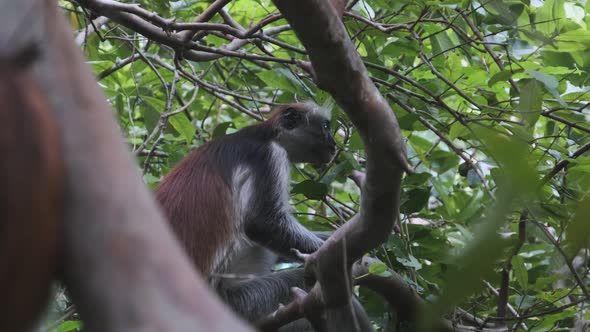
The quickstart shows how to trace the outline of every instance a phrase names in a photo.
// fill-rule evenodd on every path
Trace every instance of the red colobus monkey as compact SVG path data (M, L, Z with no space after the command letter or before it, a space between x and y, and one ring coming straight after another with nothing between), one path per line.
M279 304L289 302L291 287L304 287L303 269L271 273L272 266L276 263L277 255L293 257L291 249L295 248L304 253L314 252L322 245L323 240L299 224L292 215L289 200L290 162L327 163L334 157L336 144L330 132L329 112L315 104L309 102L289 104L279 107L268 120L207 143L191 153L163 179L156 191L156 197L163 208L175 232L198 270L207 277L223 299L244 318L253 322L277 309ZM311 330L307 323L297 322L280 331L306 331ZM223 274L253 274L259 277L246 280L222 278ZM357 311L362 320L363 331L373 331L362 309ZM354 305L361 308L355 299Z
M328 162L335 153L335 142L329 130L329 118L319 107L311 103L283 105L266 121L207 143L194 151L166 176L156 190L156 196L168 217L174 230L198 269L207 276L223 273L231 266L232 260L240 250L251 242L257 243L282 255L291 255L290 250L295 248L305 253L311 253L320 247L323 241L298 223L290 212L289 189L290 162L310 162L317 163Z
M163 179L156 191L156 197L163 208L175 232L195 265L233 306L239 309L239 304L232 304L230 289L236 284L217 277L221 274L260 270L261 268L245 268L244 259L257 251L252 249L254 243L284 256L292 256L291 249L295 248L304 253L310 253L318 249L323 241L298 223L290 213L289 194L290 162L326 163L334 156L336 145L330 131L329 113L312 103L297 103L279 107L268 120L207 143L191 153ZM266 267L270 262L262 257L273 257L262 252L257 258L247 259ZM260 302L253 298L264 296L259 294L235 296L249 301ZM256 312L240 312L248 319L256 319L261 315ZM289 288L283 289L285 285L281 285L281 297L288 296Z

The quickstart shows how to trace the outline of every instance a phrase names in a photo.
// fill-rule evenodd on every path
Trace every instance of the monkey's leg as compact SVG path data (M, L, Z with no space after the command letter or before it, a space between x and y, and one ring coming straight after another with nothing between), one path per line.
M218 293L232 308L236 312L249 321L253 322L275 311L280 303L284 304L290 302L290 288L295 287L304 288L303 268L278 272L265 275L238 283L223 283L222 281L218 287Z
M238 283L229 284L219 283L218 292L225 302L230 305L234 311L250 322L255 322L261 318L274 312L278 307L280 303L285 304L289 302L291 298L290 289L294 287L305 289L304 280L304 273L303 269L296 269L286 271L276 272ZM362 306L354 296L352 300L353 312L356 318L357 326L351 326L347 329L341 330L343 332L370 332L374 331L370 322ZM280 329L281 332L302 332L313 331L310 324L305 320L298 320Z

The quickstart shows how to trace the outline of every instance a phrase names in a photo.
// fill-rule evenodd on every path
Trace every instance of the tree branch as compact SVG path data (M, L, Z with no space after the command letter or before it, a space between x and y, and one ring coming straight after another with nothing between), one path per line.
M34 65L33 75L47 99L50 109L58 121L66 171L66 213L62 263L64 280L89 330L121 332L133 330L152 331L188 331L195 330L218 331L250 331L224 307L198 276L168 228L151 195L141 180L135 163L124 143L105 99L72 38L72 32L54 1L18 0L9 5L11 11L0 10L0 45L5 45L9 39L14 46L30 44L38 45L41 55ZM23 2L27 2L33 10L26 12L17 12ZM21 31L8 37L4 33L17 26L23 27Z
M247 38L255 38L254 34L264 25L275 21L277 17L268 18L248 31L241 31L224 24L194 23L177 23L170 19L166 19L143 9L137 5L122 3L111 0L78 0L80 5L112 20L156 42L170 47L180 52L185 59L198 62L215 60L223 56L237 57L255 61L268 61L293 64L294 60L241 52L236 51L251 41ZM179 33L172 32L175 30L192 29L198 29L216 30L234 34L238 37L229 43L218 48L206 46L189 40L184 40L185 32L193 33L194 31L183 31ZM284 31L285 27L275 27L259 33L262 35L271 35Z
M227 4L232 0L215 0L212 4L195 19L194 23L206 22L208 21ZM196 32L194 31L184 31L180 36L181 40L187 42L191 40L195 36Z
M316 252L306 257L306 269L316 276L318 282L306 297L298 303L299 313L311 312L305 308L325 306L329 330L336 330L338 326L354 324L350 309L352 278L351 271L353 263L365 253L385 241L391 232L399 211L399 195L403 170L412 171L405 155L405 144L394 114L371 80L335 9L329 2L318 0L307 0L294 2L285 0L274 0L276 5L291 25L308 52L319 87L328 91L347 114L358 129L365 145L367 154L367 175L362 191L361 213L341 227Z

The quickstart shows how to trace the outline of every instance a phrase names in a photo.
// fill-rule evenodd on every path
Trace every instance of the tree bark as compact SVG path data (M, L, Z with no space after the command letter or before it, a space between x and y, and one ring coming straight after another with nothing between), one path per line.
M197 274L171 233L151 195L143 183L129 150L123 143L121 132L115 124L111 110L73 40L71 29L58 10L55 1L18 0L4 2L0 11L0 44L18 49L34 44L39 50L39 56L32 66L32 78L37 84L58 124L66 174L65 183L65 228L63 244L63 279L80 311L89 331L252 331L226 309Z

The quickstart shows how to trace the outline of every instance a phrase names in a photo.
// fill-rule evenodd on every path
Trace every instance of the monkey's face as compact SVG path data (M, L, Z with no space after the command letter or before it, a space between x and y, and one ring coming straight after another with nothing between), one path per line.
M279 143L287 151L290 161L295 162L302 162L318 164L330 162L334 156L336 151L336 143L330 131L330 121L319 114L298 110L293 108L289 108L282 113L281 120L281 131L278 139Z

